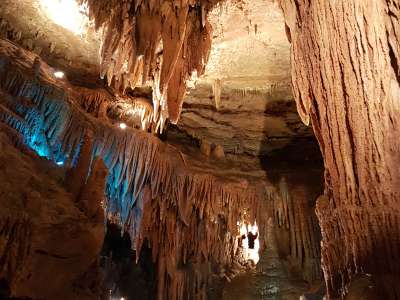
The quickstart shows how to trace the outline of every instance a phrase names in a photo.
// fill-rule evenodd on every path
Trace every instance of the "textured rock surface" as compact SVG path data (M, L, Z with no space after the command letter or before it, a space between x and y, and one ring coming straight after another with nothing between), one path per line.
M311 127L307 127L303 125L297 113L295 103L290 92L290 85L288 84L284 87L277 86L272 88L271 92L263 91L250 92L234 91L228 87L222 90L222 98L221 105L218 111L215 107L212 90L206 85L199 83L196 88L186 97L180 121L177 126L179 131L199 140L205 139L210 143L223 146L225 152L238 154L265 155L283 148L293 142L303 141L307 143L312 143L314 139Z
M197 82L185 98L181 118L178 124L179 130L199 140L205 139L214 144L222 145L226 153L244 153L252 155L264 155L284 147L295 140L301 140L307 142L313 138L312 128L303 125L297 113L291 89L290 74L290 49L286 37L283 16L277 4L270 1L226 1L212 11L209 17L214 33L210 55L205 74Z
M243 1L230 0L222 3L209 12L210 23L213 28L211 51L204 75L197 82L196 87L185 96L182 115L178 124L180 130L200 140L207 139L211 143L222 145L225 152L246 153L254 155L269 153L274 150L280 149L292 141L298 139L307 141L313 136L311 127L307 127L302 124L296 111L291 90L290 77L289 44L286 39L283 17L278 5L270 1ZM1 35L29 49L40 48L43 59L54 67L61 68L72 82L87 86L104 83L98 81L100 69L98 54L101 40L93 33L93 26L84 36L79 36L51 22L43 9L40 9L39 1L7 1L0 2ZM132 126L137 126L149 129L148 125L158 113L158 109L154 114L153 108L146 108L146 122L133 121L142 114L135 99L113 99L114 97L100 93L98 100L109 98L108 102L113 102L113 109L108 116ZM97 110L100 103L93 97L84 99L82 105L87 110ZM137 96L147 97L150 104L152 96L151 91ZM15 18L13 11L25 11L21 18ZM131 113L135 115L133 119Z
M322 232L322 264L329 297L343 296L355 273L371 273L378 284L381 299L398 299L400 295L399 285L400 279L400 252L399 193L400 173L397 167L400 161L399 125L400 69L399 1L337 1L334 5L327 1L313 1L281 0L285 16L289 38L292 44L292 68L294 92L299 112L304 122L312 124L324 158L325 170L325 193L318 201L317 210Z
M152 251L152 259L157 265L157 298L183 299L189 297L203 297L207 290L209 276L214 273L215 266L223 266L227 269L234 262L242 258L233 251L237 248L238 220L254 223L258 198L256 188L220 176L197 172L195 167L191 167L174 147L163 143L152 135L133 129L123 130L93 117L80 109L77 94L68 82L55 80L46 64L34 58L33 54L21 50L5 41L1 41L0 54L0 86L3 91L0 106L0 121L20 133L25 144L50 160L57 163L61 159L65 166L77 166L77 176L71 175L72 185L81 183L83 179L80 158L92 161L97 157L103 158L110 175L105 178L103 169L96 171L97 162L93 164L92 174L102 176L102 180L88 180L86 185L74 192L78 194L79 206L94 219L98 220L98 209L92 205L99 186L106 181L106 200L104 204L108 218L119 224L129 233L138 258L143 243L147 240ZM91 143L93 150L88 152Z
M104 234L103 218L94 219L76 206L72 197L62 186L63 172L61 168L56 167L45 160L41 159L31 152L24 152L12 146L12 142L5 134L8 130L4 128L0 131L0 180L1 184L0 245L0 278L8 281L12 296L27 296L37 299L95 299L99 290L82 289L75 287L77 281L97 260L103 240ZM97 180L102 179L98 177L92 180Z
M336 224L344 225L343 217L356 212L333 209L334 205L348 204L349 199L370 190L366 180L362 190L356 191L361 184L352 177L352 167L373 170L372 165L363 161L362 156L347 160L348 148L364 153L376 148L365 147L349 129L357 110L349 114L349 107L358 92L347 87L341 95L335 87L346 84L331 79L348 73L334 55L332 65L318 65L312 54L326 47L324 33L306 34L313 30L306 6L284 6L288 25L285 32L284 20L277 3L270 1L228 1L214 7L215 1L89 1L90 13L98 25L105 25L101 66L97 64L99 41L90 31L84 38L72 35L48 20L37 9L37 1L5 1L0 4L0 33L47 59L47 63L66 70L68 80L61 81L54 78L52 69L32 54L2 44L0 55L0 120L21 133L20 138L13 135L12 142L20 145L24 143L53 161L77 167L68 173L67 185L83 214L96 224L100 222L102 211L97 200L103 193L101 187L106 185L105 207L108 219L129 234L137 259L144 244L157 280L157 298L179 299L211 297L209 287L222 280L229 281L248 267L241 260L237 239L237 221L259 223L261 244L265 249L260 268L255 274L260 285L250 287L263 296L277 297L288 292L294 296L319 279L319 231L313 210L320 183L301 182L281 168L276 172L249 155L266 155L289 147L302 158L316 158L306 148L313 144L312 130L301 123L291 91L288 33L290 38L296 37L293 59L296 100L306 124L308 112L316 119L313 123L326 157L326 194L319 203L320 221L324 226L323 258L327 282L332 295L351 280L337 274L356 273L363 262L349 263L358 251L360 235L351 233L352 227L343 227L352 239L337 238ZM185 88L192 71L203 72L211 41L210 25L214 28L213 45L205 74L185 98L180 123L168 133L167 142L185 143L187 136L196 138L203 146L200 150L192 147L166 145L155 138L130 129L135 127L154 132L164 125L167 110L175 123L180 113ZM94 89L100 69L114 90ZM19 237L31 234L24 218L15 227ZM316 80L316 87L307 84L330 68L334 71L322 83ZM378 155L369 157L383 167L397 161L387 161ZM330 108L307 103L309 93ZM333 99L346 99L344 110L336 110ZM398 49L392 46L390 54L396 69ZM335 257L343 248L348 250L338 266ZM370 130L379 148L379 132L372 126ZM319 7L313 3L309 14L318 17ZM85 183L89 165L93 166L94 176ZM301 177L312 177L308 170L296 170ZM140 93L128 87L145 86L145 92ZM124 121L129 127L125 132L116 125ZM274 234L269 233L268 218L274 223ZM20 19L15 16L14 10L26 11ZM18 264L12 264L12 273L19 274ZM394 117L387 124L398 130ZM302 282L291 283L291 277L302 278ZM339 122L348 113L351 122ZM27 246L12 245L24 253ZM338 165L335 152L344 156ZM271 158L288 161L287 155ZM128 95L122 97L114 95L126 90ZM296 10L299 16L294 19L290 12ZM267 288L263 281L276 282ZM365 228L371 219L360 222ZM338 30L338 45L343 32ZM77 89L72 83L87 86ZM344 192L348 182L354 185ZM279 236L274 247L273 235ZM315 63L322 69L315 73ZM321 50L320 57L325 57L327 53ZM104 158L104 165L95 156ZM332 126L331 119L340 120ZM321 48L314 46L323 40ZM378 119L370 113L370 120ZM390 217L385 222L394 223Z
M80 84L91 85L96 82L99 77L99 57L100 37L91 29L82 36L77 35L55 23L46 12L44 7L39 0L3 0L0 4L0 36L9 39L27 49L33 51L53 67L64 71L69 79Z
M310 162L304 166L296 165L294 160L286 165L282 163L283 159L275 156L273 160L278 164L268 163L264 164L270 184L266 186L266 196L260 210L262 212L258 219L268 220L259 228L264 246L260 254L260 260L255 270L245 274L241 274L224 287L223 299L299 299L299 295L315 292L314 288L320 286L321 271L319 265L320 258L319 251L320 238L317 218L313 210L316 199L322 190L321 177L321 168L316 164Z

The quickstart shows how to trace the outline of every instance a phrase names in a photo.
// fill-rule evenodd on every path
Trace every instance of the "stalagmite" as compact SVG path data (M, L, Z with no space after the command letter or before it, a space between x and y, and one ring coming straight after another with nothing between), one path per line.
M91 170L90 176L84 186L83 185L78 198L79 204L87 216L100 222L104 221L104 208L103 208L105 197L104 188L106 184L107 170L102 160L100 159L96 159Z
M277 231L279 230L281 240L288 240L288 245L287 253L291 267L301 271L302 278L311 284L317 281L321 278L320 265L319 237L317 217L310 206L310 198L316 197L316 191L306 189L304 185L298 183L297 180L281 177L277 188L269 186L265 188L264 202L260 203L257 209L257 220L261 220L259 227L262 234L260 237L260 243L265 247L270 247L271 240L268 236L270 230L268 222L272 222Z
M90 165L90 161L93 143L91 134L88 132L83 138L78 161L76 167L70 168L67 173L66 180L66 187L68 191L72 194L74 198L78 198L81 192L82 187L86 184L87 178L89 174Z

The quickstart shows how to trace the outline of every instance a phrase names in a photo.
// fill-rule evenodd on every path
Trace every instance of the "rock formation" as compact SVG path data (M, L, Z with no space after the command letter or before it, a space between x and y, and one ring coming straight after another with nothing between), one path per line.
M158 291L160 299L166 296L176 299L205 292L206 277L213 262L229 265L235 258L232 252L235 243L237 228L236 223L241 217L243 211L256 206L257 195L251 189L245 193L233 184L219 184L211 175L193 174L184 170L181 159L172 148L162 144L155 138L144 133L130 130L124 131L93 118L82 111L73 98L74 94L66 91L72 87L52 81L45 62L41 64L39 81L30 74L33 56L3 41L0 52L3 65L1 72L1 87L5 93L2 99L2 121L21 133L25 143L41 155L55 162L61 161L66 166L76 166L77 176L72 173L68 179L74 187L84 185L73 194L78 194L78 205L92 218L99 221L97 210L91 201L102 181L88 179L84 186L86 164L81 161L91 161L98 156L103 159L109 173L106 186L107 200L105 204L107 216L125 228L130 234L134 246L139 254L143 240L148 240L153 252L153 258L158 264ZM193 283L184 275L186 271L180 266L188 262L207 266L204 272L200 272ZM96 171L97 163L93 163L92 174L99 176L104 173ZM248 222L254 222L254 214L248 216ZM168 281L173 280L174 284L164 284ZM90 137L93 132L92 142Z
M99 1L85 0L80 2L89 4L89 17L94 20L96 28L103 27L104 36L102 40L100 73L102 77L107 76L108 84L113 86L117 91L124 93L128 87L134 88L139 85L147 85L151 82L153 90L154 121L162 132L167 117L174 123L178 121L186 88L186 82L194 73L199 77L204 71L204 67L207 60L211 44L211 28L207 18L207 13L217 1L206 0L188 1L128 1L121 3L117 1Z
M285 0L226 0L138 1L79 0L86 29L79 33L69 31L50 15L43 0L4 0L0 4L0 192L4 199L0 204L0 297L25 297L51 299L89 299L132 296L126 282L134 281L147 297L161 299L208 299L230 297L243 286L240 297L321 297L325 292L328 299L364 297L386 299L400 299L400 243L400 231L398 206L400 175L396 167L400 161L399 133L400 61L399 23L400 5L397 0L368 1L354 0L323 1ZM118 254L112 253L120 241L125 250Z
M322 265L329 298L342 297L356 274L363 273L371 274L379 283L383 299L396 299L400 297L399 282L400 225L398 208L400 173L396 167L400 159L398 108L400 94L399 63L400 59L399 24L399 3L395 1L368 2L355 0L332 3L325 1L313 1L281 0L281 4L285 15L288 37L291 42L292 74L294 93L299 113L303 121L312 125L323 155L325 168L325 193L318 200L317 211L322 233Z
M36 299L93 299L99 291L77 288L77 282L81 276L91 268L97 262L104 236L104 225L103 217L95 218L88 214L86 210L81 210L74 204L74 198L62 187L63 173L62 167L55 169L48 161L38 158L36 154L27 149L22 152L13 146L10 137L17 134L8 128L2 128L0 134L1 162L0 175L2 200L1 204L0 229L0 279L7 284L2 291L5 300L10 296L27 296ZM100 168L96 166L89 180L98 182L95 189L98 193L97 203L90 207L91 210L100 208L100 202L104 195L104 175L96 176ZM83 189L93 189L89 183Z

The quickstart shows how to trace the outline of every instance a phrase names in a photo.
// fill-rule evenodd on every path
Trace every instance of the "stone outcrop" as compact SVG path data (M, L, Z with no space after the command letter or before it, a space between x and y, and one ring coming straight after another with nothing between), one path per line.
M400 173L397 167L400 159L400 145L398 137L400 133L398 113L400 92L399 65L400 60L399 5L398 1L338 1L334 4L328 1L315 1L281 0L286 22L288 38L291 44L293 90L300 116L306 124L312 124L322 152L325 168L325 192L317 202L317 212L322 232L322 265L329 298L342 297L356 274L364 273L371 274L377 282L382 299L398 299L400 295L399 285L400 279L400 252L399 193Z
M234 83L226 83L221 92L221 103L218 110L214 107L213 93L208 84L200 81L192 91L185 97L181 117L176 130L197 140L206 139L209 143L222 145L225 152L235 154L245 154L254 156L267 155L280 150L291 143L298 142L313 143L314 139L312 128L304 125L299 118L292 95L290 82L281 81L265 88L247 88L241 83L237 89L231 88Z
M63 169L51 164L27 149L22 154L20 149L15 148L6 133L9 129L2 128L0 132L0 159L1 163L0 172L1 191L0 236L0 279L7 283L6 292L2 291L3 297L16 296L21 297L25 296L35 299L94 299L98 294L99 290L90 291L87 287L77 288L76 284L80 277L92 267L97 262L104 236L104 223L103 218L93 218L84 210L80 210L75 203L75 199L62 187L63 175ZM103 216L103 210L100 205L105 185L99 187L102 194L93 195L97 202L92 208L100 208ZM89 180L101 182L102 178L93 173Z

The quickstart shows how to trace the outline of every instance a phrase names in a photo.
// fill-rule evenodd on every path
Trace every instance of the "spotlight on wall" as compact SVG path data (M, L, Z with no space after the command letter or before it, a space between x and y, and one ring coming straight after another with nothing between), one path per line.
M57 162L55 163L60 166L64 165L64 162L62 161Z
M60 71L56 71L55 73L54 71L54 76L57 78L61 79L65 76L64 72Z
M127 125L124 123L120 123L119 126L121 129L126 129Z

